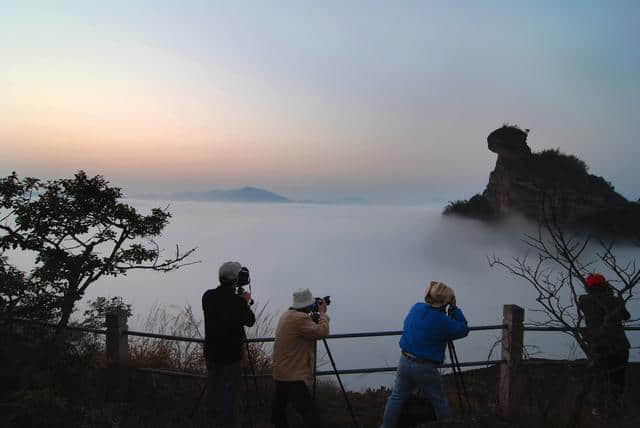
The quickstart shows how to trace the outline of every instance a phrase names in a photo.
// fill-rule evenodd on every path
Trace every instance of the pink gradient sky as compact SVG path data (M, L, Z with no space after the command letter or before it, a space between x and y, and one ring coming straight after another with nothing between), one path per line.
M569 2L561 6L546 1L515 7L508 2L470 3L453 8L444 3L409 2L393 8L387 2L306 4L294 2L268 7L261 2L232 5L214 2L146 2L105 4L28 2L6 7L0 19L0 172L45 177L68 176L78 169L105 176L131 193L224 188L255 184L298 199L356 195L383 201L429 201L467 197L483 188L495 160L484 141L489 131L507 121L532 129L530 143L534 149L557 147L585 159L594 174L604 175L626 196L637 200L639 139L640 59L636 44L640 39L639 8L635 2Z

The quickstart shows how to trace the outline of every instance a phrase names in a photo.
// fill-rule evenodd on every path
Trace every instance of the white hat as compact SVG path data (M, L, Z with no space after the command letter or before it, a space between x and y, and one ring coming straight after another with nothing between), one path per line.
M291 307L295 309L301 309L312 305L315 301L311 292L308 288L304 289L300 288L301 289L296 289L293 293L293 303Z
M233 262L229 261L222 264L219 269L219 278L220 282L225 284L234 283L237 281L238 273L240 272L242 265L238 262Z

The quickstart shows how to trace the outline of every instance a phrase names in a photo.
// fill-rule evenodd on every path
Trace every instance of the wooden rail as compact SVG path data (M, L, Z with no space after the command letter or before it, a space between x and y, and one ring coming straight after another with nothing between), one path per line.
M507 418L516 416L519 402L519 389L516 385L518 372L523 362L524 332L571 332L571 327L524 325L524 309L516 305L503 305L503 324L476 326L470 326L469 331L502 330L502 343L501 359L495 360L460 362L459 367L472 367L494 365L500 365L498 384L500 412ZM132 336L197 343L204 343L202 338L167 335L147 332L133 331L128 329L126 312L121 310L106 315L106 329L99 329L76 326L67 326L66 329L88 333L106 335L106 350L108 363L111 369L126 366L129 360L128 347L128 337ZM335 371L316 371L315 375L320 376L392 372L396 371L397 367L375 367L373 368L345 369ZM364 338L403 335L401 330L394 331L383 331L337 334L330 335L327 339ZM138 371L163 375L196 378L207 378L201 374L142 368ZM15 318L10 321L26 322L53 328L58 328L57 324L25 319ZM266 343L275 341L274 337L249 338L248 343ZM255 375L245 375L249 377L271 378L271 374L264 373ZM623 329L629 331L640 331L640 326L628 326ZM439 368L451 368L453 364L440 364Z

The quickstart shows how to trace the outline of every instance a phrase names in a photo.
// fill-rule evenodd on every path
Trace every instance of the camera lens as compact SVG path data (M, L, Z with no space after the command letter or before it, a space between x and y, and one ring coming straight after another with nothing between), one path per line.
M250 283L250 276L248 268L244 267L243 266L238 274L238 278L237 280L238 286L242 286L246 285Z

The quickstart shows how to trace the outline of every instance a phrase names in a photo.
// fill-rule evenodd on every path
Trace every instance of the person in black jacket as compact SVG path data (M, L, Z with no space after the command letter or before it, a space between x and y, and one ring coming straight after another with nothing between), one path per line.
M250 308L251 296L247 291L241 297L237 294L235 288L238 284L238 275L243 267L237 262L226 262L219 268L219 276L220 286L215 289L209 289L203 294L202 301L205 325L204 355L208 373L207 412L207 424L209 428L218 427L235 427L235 412L237 391L241 376L241 370L240 363L242 355L242 347L245 340L244 326L252 327L255 322L255 315Z
M622 322L629 319L630 315L625 306L624 300L619 296L614 296L614 290L602 274L592 274L587 277L586 286L587 294L579 297L578 305L580 310L584 315L586 326L585 337L596 371L598 389L600 393L599 400L592 412L597 415L604 409L612 410L611 401L616 405L622 405L622 399L625 387L625 374L628 363L630 344L625 334Z

